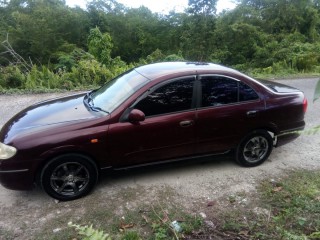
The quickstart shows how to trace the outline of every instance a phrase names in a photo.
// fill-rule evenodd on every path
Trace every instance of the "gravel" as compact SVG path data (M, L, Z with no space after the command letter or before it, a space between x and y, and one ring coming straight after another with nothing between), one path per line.
M196 163L180 164L127 171L103 177L94 191L88 197L67 203L57 203L43 192L37 188L31 191L11 191L0 186L0 231L7 231L17 239L28 239L47 222L56 217L57 210L63 207L70 211L76 209L79 205L85 208L85 204L89 202L95 204L102 199L110 199L116 201L119 191L125 189L145 189L144 201L152 201L157 195L153 193L160 189L168 187L181 197L181 201L186 204L198 201L211 201L240 192L250 192L255 191L256 185L259 181L266 178L270 179L279 177L291 170L303 169L320 170L320 134L302 136L293 142L275 149L267 161L260 166L253 168L243 168L234 163L231 158L214 158L210 161ZM24 108L36 102L56 97L64 96L71 93L59 93L55 94L17 95L0 95L1 106L0 111L0 127L15 114ZM277 81L303 90L309 101L309 105L306 117L307 129L320 124L320 99L313 104L312 99L317 79L308 79L280 80ZM29 233L24 230L29 229Z

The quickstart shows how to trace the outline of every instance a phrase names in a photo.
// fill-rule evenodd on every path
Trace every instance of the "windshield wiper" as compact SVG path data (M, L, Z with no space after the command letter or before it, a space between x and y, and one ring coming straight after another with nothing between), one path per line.
M84 101L87 106L93 111L99 112L98 111L104 112L108 114L110 113L99 107L94 106L94 104L93 99L91 95L94 92L92 91L93 92L88 92L86 95L84 100L88 100L86 101Z
M99 111L109 114L109 112L102 109L103 108L93 106L92 104L90 107L91 110L99 112L97 111Z

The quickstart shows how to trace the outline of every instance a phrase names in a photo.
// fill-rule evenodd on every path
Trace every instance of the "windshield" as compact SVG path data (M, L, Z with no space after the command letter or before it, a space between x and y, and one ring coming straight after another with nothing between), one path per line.
M132 69L122 74L109 82L96 91L92 92L91 99L95 107L100 109L105 112L109 112L109 113L113 111L122 103L134 93L148 82L149 80L145 77L140 74L134 69Z

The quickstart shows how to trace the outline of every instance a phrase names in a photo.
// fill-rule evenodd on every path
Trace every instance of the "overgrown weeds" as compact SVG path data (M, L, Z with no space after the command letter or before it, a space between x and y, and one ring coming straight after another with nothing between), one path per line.
M240 192L217 200L213 203L206 206L198 202L187 208L179 203L177 195L172 189L157 193L157 200L151 202L140 199L145 193L145 189L125 189L114 196L117 201L111 201L107 205L102 202L94 206L86 206L87 211L80 216L76 215L63 216L63 219L56 219L48 225L48 229L43 231L38 235L47 239L82 239L85 233L86 239L94 239L87 236L94 233L107 239L133 240L152 239L156 240L169 239L218 239L229 240L238 239L242 240L297 239L320 239L320 171L298 171L289 173L284 177L277 179L268 179L261 182L257 188L257 192L249 194L245 192ZM58 225L62 230L52 234L52 229ZM67 227L67 223L70 219L74 223L73 227ZM198 213L203 210L203 214ZM78 235L80 230L82 234Z
M220 213L220 231L236 235L242 239L319 239L320 235L320 171L311 172L299 171L288 174L285 178L274 180L266 180L262 182L258 188L259 196L250 196L251 201L244 205L236 201L231 201L229 205L230 209Z
M128 211L122 216L115 216L113 217L109 214L103 214L104 210L99 213L105 216L105 223L98 224L104 226L104 229L96 227L93 227L93 224L85 225L76 224L69 222L68 227L55 234L52 239L58 239L61 237L72 236L90 240L109 240L114 239L129 240L152 239L159 240L176 239L174 240L184 239L194 231L199 230L203 223L203 219L199 216L188 213L181 206L173 205L167 205L164 207L159 203L155 205L141 207L132 211Z

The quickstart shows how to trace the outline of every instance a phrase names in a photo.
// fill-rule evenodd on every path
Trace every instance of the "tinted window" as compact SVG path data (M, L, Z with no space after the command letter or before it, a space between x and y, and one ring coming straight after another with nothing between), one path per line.
M259 97L255 91L250 87L244 83L243 82L239 82L239 100L242 101L246 101L255 100L259 98Z
M234 80L228 78L217 76L204 76L201 78L202 90L202 107L215 106L216 106L238 102L238 82Z
M172 82L160 87L146 97L135 105L134 108L138 109L144 112L146 116L149 116L181 111L190 109L192 104L192 96L193 90L194 78L186 78L188 79L183 79Z

